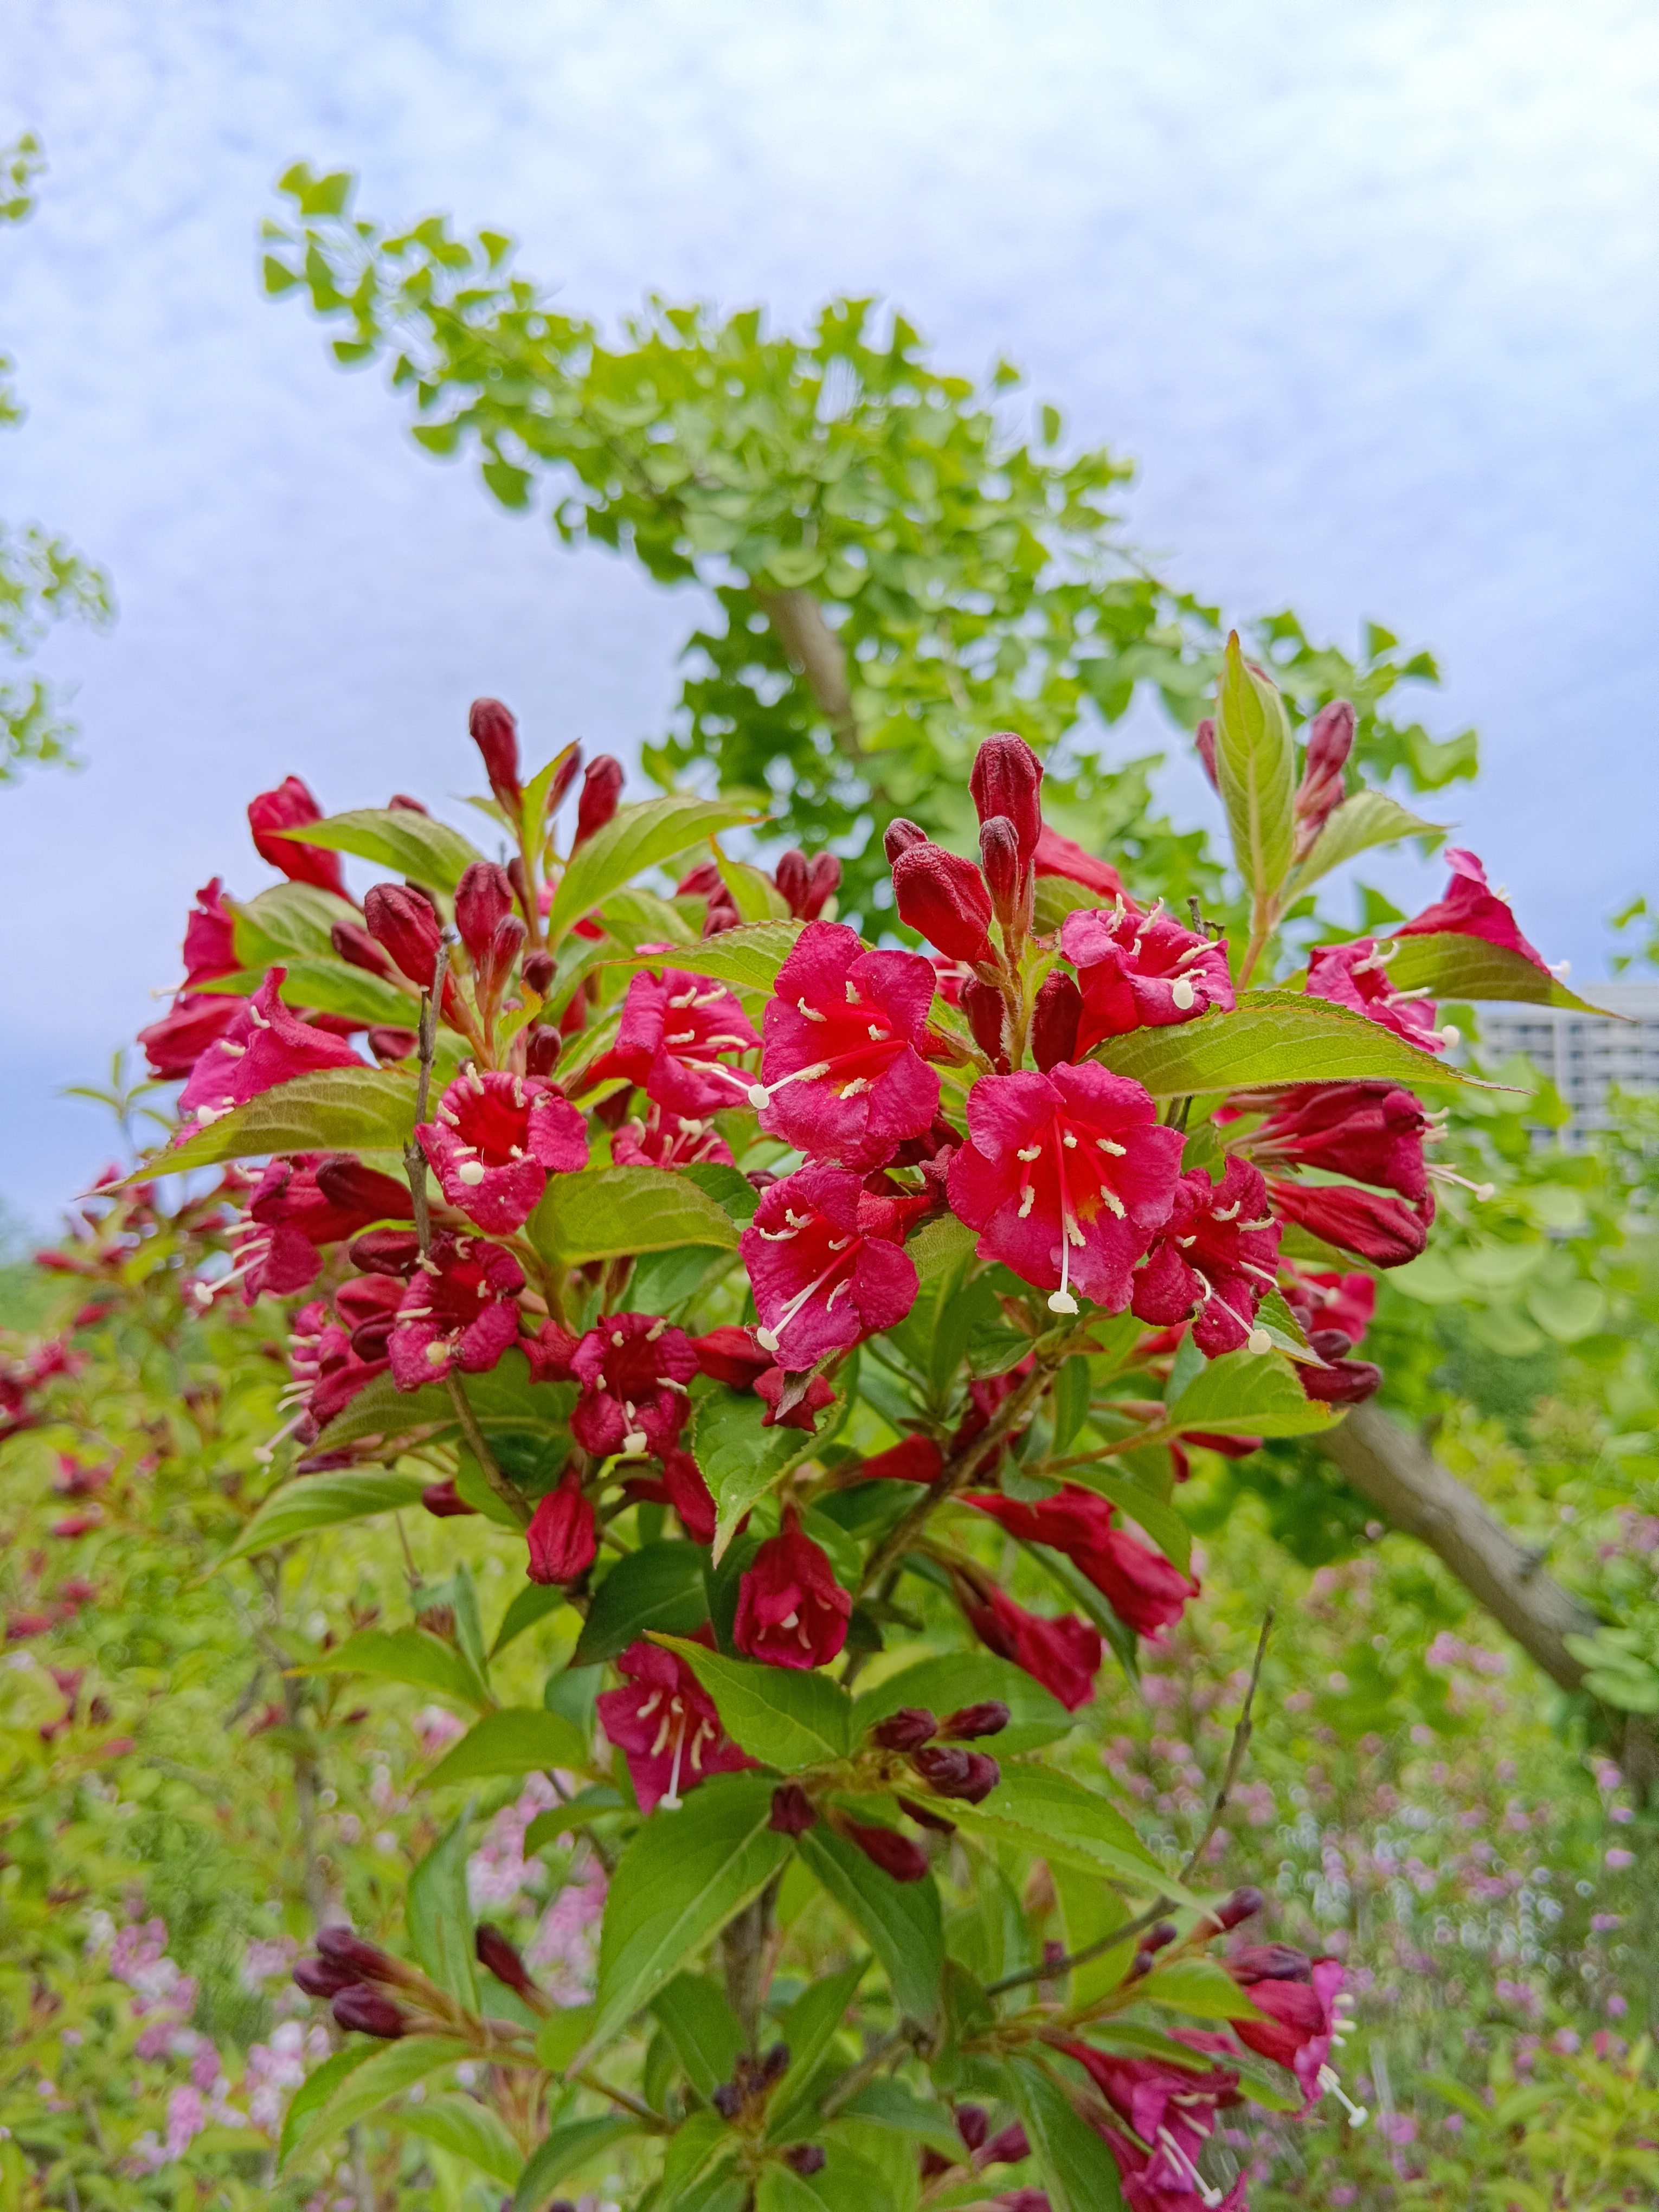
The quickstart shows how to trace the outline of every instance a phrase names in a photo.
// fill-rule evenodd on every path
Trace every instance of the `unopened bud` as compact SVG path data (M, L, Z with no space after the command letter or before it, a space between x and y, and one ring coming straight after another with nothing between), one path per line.
M958 1710L949 1716L940 1724L937 1734L945 1740L970 1740L989 1736L999 1733L1007 1726L1011 1717L1009 1707L1000 1700L986 1700Z
M999 1785L1001 1777L998 1762L986 1754L965 1751L957 1746L933 1745L916 1752L911 1758L912 1767L937 1795L977 1804Z
M597 1551L596 1521L592 1504L582 1492L579 1477L574 1471L566 1474L557 1488L541 1498L526 1532L528 1551L527 1571L531 1581L545 1585L566 1583L577 1579L592 1564Z
M319 1162L314 1172L319 1192L334 1206L363 1214L408 1218L412 1210L407 1185L367 1166L353 1154L334 1154Z
M927 1831L953 1836L957 1832L956 1824L916 1801L900 1795L896 1801L907 1816Z
M1213 789L1219 790L1218 774L1217 764L1215 726L1212 719L1206 717L1198 722L1194 733L1194 744L1206 775Z
M413 1271L420 1257L419 1242L415 1231L384 1228L369 1231L355 1240L349 1249L349 1255L356 1267L368 1273L407 1278Z
M325 848L309 846L278 833L304 827L324 818L313 796L301 779L289 775L276 789L258 795L248 805L247 816L256 852L289 879L345 896L340 855Z
M742 2107L744 2097L734 2082L726 2082L717 2086L711 2094L711 2102L716 2111L729 2122L735 2120Z
M1002 2163L1018 2163L1030 2155L1030 2146L1024 2128L1016 2120L1001 2130L998 2135L984 2143L975 2161L979 2167Z
M332 1999L332 2013L336 2022L342 2029L358 2032L384 2039L399 2039L408 2032L408 2021L402 2008L381 1990L356 1983L340 1990Z
M475 1948L477 1960L493 1977L522 1997L540 1997L541 1992L526 1969L518 1950L501 1931L487 1923L479 1923L475 1932Z
M1303 776L1293 802L1297 826L1296 854L1299 859L1310 852L1328 820L1346 796L1343 771L1354 739L1355 722L1353 708L1347 701L1335 701L1320 710L1309 726Z
M988 2136L988 2117L983 2108L973 2104L965 2104L957 2107L954 2115L957 2130L965 2147L971 2152L977 2152L983 2147Z
M501 701L483 697L473 703L469 714L469 731L482 756L492 792L500 804L516 817L521 799L515 717Z
M537 951L529 956L523 963L521 973L526 985L544 1000L550 991L556 976L556 961L551 954L544 951Z
M797 2175L809 2177L818 2172L825 2166L827 2154L822 2147L813 2144L799 2144L791 2148L784 2153L784 2162Z
M1217 1909L1212 1916L1221 1929L1231 1930L1263 1909L1266 1899L1258 1887L1246 1886L1238 1888Z
M1308 1954L1290 1945L1276 1942L1245 1947L1226 1957L1222 1962L1230 1974L1242 1987L1260 1981L1310 1982L1313 1965Z
M376 1983L393 1983L407 1979L409 1970L380 1949L342 1924L331 1924L319 1929L315 1939L317 1950L329 1965L347 1970L356 1980Z
M380 884L368 890L363 908L368 933L389 954L398 969L410 980L427 989L431 988L440 944L440 926L428 898L404 885Z
M1141 1939L1142 1947L1151 1952L1155 1953L1165 1948L1176 1939L1178 1931L1173 1923L1160 1920Z
M974 966L995 960L988 931L994 916L990 899L979 869L971 862L927 841L902 850L892 865L896 902L900 918L949 957Z
M476 1513L478 1510L459 1497L453 1477L427 1486L422 1491L421 1501L425 1510L434 1517L442 1518L464 1516Z
M393 966L385 952L366 929L356 922L342 920L331 926L331 941L334 952L341 960L383 979L391 976Z
M527 1031L526 1043L526 1068L527 1073L545 1078L551 1075L558 1060L562 1042L558 1030L544 1024L534 1024Z
M514 890L504 869L491 861L481 860L470 864L461 876L455 895L455 921L465 949L476 963L487 958L498 927L514 911Z
M392 794L387 802L388 811L400 811L411 812L430 818L428 808L419 799L406 793L398 793Z
M962 985L960 1003L976 1044L999 1072L1007 1072L1006 1006L1001 992L994 985L975 976Z
M981 824L999 817L1007 818L1015 833L1021 866L1030 863L1042 832L1040 789L1044 770L1030 744L1013 732L1001 732L990 737L980 746L970 772L969 788Z
M980 832L981 869L995 917L1006 932L1015 926L1022 908L1023 868L1014 826L1005 817L998 816L983 823Z
M294 1966L290 1978L306 1995L320 1999L331 1999L341 1990L353 1984L358 1978L350 1968L333 1965L320 1957L301 1957Z
M593 760L586 770L573 842L573 852L611 820L616 813L625 774L620 763L610 755L601 755Z
M857 1822L844 1815L836 1822L841 1832L895 1881L908 1882L924 1879L928 1870L927 1858L919 1845L893 1829Z
M926 832L915 823L905 817L896 817L886 826L883 839L884 852L890 866L896 860L901 853L928 842Z
M377 1025L367 1030L366 1040L377 1061L383 1065L390 1065L408 1058L416 1048L418 1039L416 1031L384 1025Z
M1044 1073L1057 1064L1071 1062L1074 1059L1084 1006L1081 989L1073 978L1057 971L1050 973L1039 988L1034 1004L1030 1035L1033 1056L1039 1070Z
M555 775L550 790L547 811L550 816L556 812L564 799L580 769L582 758L580 745L573 745Z
M788 2069L791 2051L786 2043L780 2041L772 2045L761 2057L757 2072L757 2087L769 2088L781 2080Z
M768 1826L773 1832L791 1836L804 1834L817 1824L817 1816L811 1799L799 1784L791 1783L781 1785L774 1791Z
M935 1716L927 1709L902 1708L871 1729L872 1741L882 1748L898 1753L911 1753L930 1741L938 1732Z

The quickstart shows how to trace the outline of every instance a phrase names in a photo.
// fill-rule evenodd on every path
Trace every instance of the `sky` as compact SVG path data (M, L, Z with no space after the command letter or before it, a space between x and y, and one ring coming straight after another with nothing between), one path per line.
M245 896L269 878L246 842L246 798L294 771L335 811L414 788L446 809L474 783L464 711L481 692L509 699L538 760L572 735L628 757L664 723L692 609L600 552L562 553L544 523L503 515L466 469L419 456L379 371L342 373L304 312L260 296L257 230L291 161L356 169L362 209L395 224L435 209L517 236L520 264L581 313L614 319L652 289L799 321L839 290L898 303L955 369L1013 357L1076 435L1136 459L1129 532L1169 574L1237 617L1293 605L1313 629L1352 647L1368 617L1437 653L1447 683L1422 710L1435 730L1480 727L1484 775L1442 810L1506 884L1533 941L1582 981L1606 972L1607 911L1659 882L1651 832L1659 793L1650 643L1659 507L1653 364L1659 357L1659 15L1626 0L0 0L0 142L33 128L52 162L37 216L0 238L0 346L15 356L28 422L0 440L0 515L63 529L112 572L120 619L107 636L58 635L39 666L75 692L88 766L0 791L0 1201L42 1226L112 1151L107 1119L59 1089L100 1077L172 979L189 894L215 872ZM1208 796L1184 763L1168 780L1171 805L1198 819ZM1439 873L1406 864L1396 896L1432 896Z

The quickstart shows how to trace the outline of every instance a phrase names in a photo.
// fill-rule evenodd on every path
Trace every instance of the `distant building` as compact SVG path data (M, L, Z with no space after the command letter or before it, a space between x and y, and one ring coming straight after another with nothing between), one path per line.
M1611 981L1588 986L1579 995L1626 1019L1603 1019L1571 1011L1525 1005L1483 1007L1480 1012L1480 1042L1482 1057L1492 1062L1515 1053L1524 1056L1553 1084L1571 1114L1568 1137L1606 1126L1608 1089L1659 1091L1659 982Z

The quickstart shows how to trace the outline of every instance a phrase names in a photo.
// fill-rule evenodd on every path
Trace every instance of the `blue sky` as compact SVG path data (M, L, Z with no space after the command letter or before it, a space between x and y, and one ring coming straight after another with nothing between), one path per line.
M601 555L564 556L542 525L503 517L466 472L419 459L377 377L337 371L315 325L258 295L256 233L276 173L296 156L361 170L364 208L396 221L435 207L517 234L522 264L584 311L614 317L650 289L769 306L786 323L842 289L898 301L951 364L977 372L1006 352L1085 439L1137 458L1132 532L1173 574L1239 614L1294 604L1311 624L1349 643L1367 615L1437 650L1449 680L1431 724L1481 726L1486 774L1450 806L1548 957L1602 973L1608 908L1659 883L1651 831L1659 792L1650 654L1659 495L1653 363L1659 356L1659 17L1620 0L1443 4L987 0L638 0L321 4L321 0L9 0L0 52L0 138L37 129L53 165L38 217L0 241L0 343L16 356L30 421L0 443L0 514L65 528L113 570L122 618L109 638L54 641L45 670L77 685L88 768L0 793L6 957L0 963L0 1196L43 1224L109 1150L94 1109L55 1101L57 1085L96 1074L171 977L189 892L215 872L246 891L265 878L245 841L245 799L292 769L337 809L411 787L444 802L470 781L462 717L477 692L507 696L544 751L573 733L624 753L662 724L688 613ZM1196 816L1206 796L1182 773L1172 801Z

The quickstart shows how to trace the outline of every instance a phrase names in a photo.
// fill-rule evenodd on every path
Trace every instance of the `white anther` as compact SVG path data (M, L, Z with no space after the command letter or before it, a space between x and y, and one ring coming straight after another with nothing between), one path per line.
M1171 1000L1176 1009L1184 1012L1191 1010L1195 1003L1196 991L1191 980L1184 975L1176 979L1171 988Z
M458 1180L470 1188L475 1188L484 1181L487 1171L483 1164L475 1160L465 1160L459 1164L456 1170Z
M1251 1330L1247 1340L1245 1349L1253 1355L1260 1356L1267 1354L1273 1349L1273 1340L1267 1330L1261 1328L1255 1328Z
M821 1023L827 1021L827 1016L821 1011L809 1006L802 996L797 1002L799 1012L806 1020Z
M1018 1149L1015 1156L1022 1161L1031 1162L1039 1158L1042 1153L1041 1145Z

